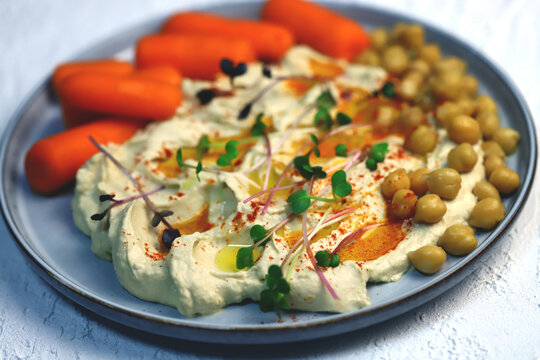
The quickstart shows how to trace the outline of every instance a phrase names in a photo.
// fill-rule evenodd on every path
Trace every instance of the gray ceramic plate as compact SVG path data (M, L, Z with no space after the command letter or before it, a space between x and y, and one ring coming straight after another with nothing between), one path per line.
M516 88L502 72L475 50L451 36L425 24L427 40L438 43L446 54L451 54L465 59L469 65L469 71L480 81L480 92L491 95L498 104L503 125L510 126L520 132L522 139L518 152L507 160L508 166L517 171L522 179L521 186L516 194L504 200L508 215L493 232L479 234L480 244L474 252L463 258L450 257L437 276L426 277L414 272L406 274L400 282L372 285L367 289L372 301L371 306L345 314L286 313L282 322L277 322L276 314L262 314L255 303L247 303L231 306L216 315L194 318L182 317L175 309L139 300L125 291L116 280L112 264L98 259L90 250L90 240L76 229L71 218L71 191L51 198L34 195L26 183L23 166L24 155L31 145L39 139L63 130L58 103L48 87L48 81L40 85L21 106L11 121L4 135L1 151L1 204L4 217L19 247L42 277L64 295L94 312L123 324L150 332L186 339L226 343L267 343L293 341L327 336L362 328L398 315L432 299L460 281L475 268L474 263L509 227L522 206L530 190L535 170L537 147L532 118L522 97ZM155 19L113 37L88 50L76 58L131 57L133 44L142 35L156 31L164 19ZM398 21L418 22L399 15L354 5L325 4L369 27L389 26ZM248 3L233 3L204 9L224 15L255 18L259 14L260 4Z

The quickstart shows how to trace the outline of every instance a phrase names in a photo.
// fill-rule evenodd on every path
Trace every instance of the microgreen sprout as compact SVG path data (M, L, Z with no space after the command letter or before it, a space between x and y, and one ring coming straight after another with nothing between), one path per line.
M299 190L292 193L287 199L287 201L290 207L292 212L296 214L300 214L306 211L309 207L312 199L325 202L331 202L335 200L331 199L315 196L310 194L305 190Z
M311 166L309 159L309 153L302 156L298 156L293 159L293 163L295 167L305 179L309 180L313 178L319 179L326 177L326 172L323 171L321 166Z
M329 252L325 250L321 250L316 253L315 257L317 261L318 266L323 267L337 267L340 263L340 258L338 254L332 254L331 256L330 252Z
M326 131L330 129L333 125L333 121L328 109L321 107L319 107L316 112L314 118L314 125L321 128Z
M256 243L264 238L265 238L267 232L266 230L262 225L256 224L250 229L250 236L255 243Z
M342 144L338 144L337 146L336 144L335 150L336 156L341 157L347 157L347 149L346 145Z
M264 312L276 311L278 312L283 309L290 309L290 306L284 296L289 293L291 289L289 284L286 279L283 278L283 274L280 266L274 264L269 267L267 275L265 277L265 282L268 288L261 292L259 305L261 310Z
M338 112L336 116L336 120L337 122L340 126L345 125L352 123L352 119L346 114L342 112Z
M263 136L265 133L267 125L262 122L262 118L264 117L264 113L259 113L256 118L256 120L251 130L251 134L254 136Z
M272 72L270 68L266 66L263 66L262 71L263 76L270 79L271 77L272 79Z
M176 159L178 164L180 168L181 169L185 167L194 169L196 171L196 175L199 182L200 182L200 179L199 174L204 170L201 161L198 162L197 165L193 165L185 163L183 160L182 150L180 149L179 148L176 154ZM197 148L197 153L199 153L199 148Z
M373 145L369 151L368 158L365 164L367 168L373 171L377 169L378 165L377 164L385 160L385 154L389 152L388 147L388 143L383 142Z
M201 105L206 105L210 103L214 98L216 94L214 90L210 89L202 89L197 92L196 95Z
M235 77L243 75L247 71L247 67L246 63L242 62L240 62L235 66L232 60L225 58L223 58L220 62L220 67L221 71L229 77L231 85L231 87L234 87L234 79Z
M143 199L148 207L155 215L160 213L159 212L156 207L150 200L146 192L144 192L141 186L133 177L127 169L111 154L103 147L91 136L89 138L92 143L97 147L99 151L103 153L119 170L123 172L126 176L132 183L140 194ZM169 249L175 239L181 236L181 235L178 229L173 228L171 224L163 217L161 221L166 227L162 235L162 241L164 245ZM109 199L110 197L104 198Z
M334 98L329 90L325 90L317 97L316 102L318 108L322 108L328 110L332 109L336 104L336 102Z
M108 194L104 194L99 196L99 201L102 202L110 201L112 204L100 213L92 214L91 219L95 221L99 221L103 219L112 209L118 206L128 203L132 201L143 197L143 195L139 194L123 199L119 200L115 199L115 195ZM154 189L143 193L147 196L165 189L164 185Z
M239 155L239 153L236 147L238 145L238 141L234 140L231 140L226 143L225 148L226 153L225 154L221 154L217 161L217 165L222 166L226 166L230 165L233 160Z
M338 170L332 175L331 182L333 194L338 197L342 198L348 196L352 191L352 187L347 181L346 177L346 172L343 170Z
M239 269L249 268L253 266L254 264L254 256L252 247L243 247L238 250L236 260L236 268Z
M196 148L196 155L198 160L201 160L202 156L207 153L210 147L210 143L209 139L207 135L203 135L199 141Z
M250 236L254 243L252 246L248 247L241 248L237 253L236 261L236 265L237 269L251 268L254 264L253 248L260 246L265 246L268 241L270 237L266 229L262 225L256 224L250 230Z
M390 98L394 98L396 94L395 91L395 86L393 82L386 82L381 89L381 93L386 97Z
M317 137L313 134L310 135L313 144L314 142L313 151L316 157L320 157L320 151L318 147L319 143L319 141Z

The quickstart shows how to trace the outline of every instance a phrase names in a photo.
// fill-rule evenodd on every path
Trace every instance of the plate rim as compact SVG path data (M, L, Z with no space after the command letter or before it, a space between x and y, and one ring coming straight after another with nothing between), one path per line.
M448 279L459 275L462 271L467 269L507 232L523 208L532 189L536 172L538 140L534 121L527 103L521 92L510 76L486 56L464 41L449 33L414 17L378 7L348 2L338 3L324 1L320 4L338 9L352 6L356 9L374 11L385 17L399 18L403 21L420 23L427 31L446 38L465 50L473 57L483 64L505 84L519 105L519 110L525 120L525 126L530 143L531 154L520 192L516 196L515 201L502 222L489 235L484 241L485 244L476 255L453 266L444 276L429 280L409 295L382 304L360 309L323 319L314 319L300 323L276 323L260 325L229 325L199 324L179 319L170 320L163 316L150 316L116 305L84 291L77 285L66 279L34 251L17 226L6 199L4 177L7 171L6 155L8 149L12 143L9 138L16 128L19 120L26 110L49 85L50 73L46 75L22 101L8 121L4 129L0 151L0 200L2 216L13 239L27 259L45 280L61 293L67 295L61 290L67 290L73 295L79 296L94 304L128 316L165 325L207 331L263 332L291 330L318 327L354 319L366 315L375 315L382 310L398 305L408 303L425 293L434 290ZM140 22L99 40L86 47L71 59L80 59L85 58L101 46L123 37L138 28L154 23L167 16L162 14ZM261 2L237 1L228 1L221 4L210 4L191 6L183 10L204 9L214 12L217 8L246 4L261 4ZM447 289L409 306L409 310L432 299ZM80 305L101 316L104 316L87 305L75 300ZM105 316L114 321L119 320ZM450 286L456 285L461 279ZM384 319L392 318L395 314ZM125 324L130 322L120 321Z

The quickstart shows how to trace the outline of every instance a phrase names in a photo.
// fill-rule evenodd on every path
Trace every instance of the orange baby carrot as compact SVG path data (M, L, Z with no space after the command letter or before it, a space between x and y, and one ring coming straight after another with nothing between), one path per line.
M144 69L140 69L131 74L131 76L149 79L167 83L174 86L179 87L182 82L182 76L174 67L166 65L162 65L158 66L150 67Z
M68 129L90 122L104 116L98 113L80 110L75 108L64 102L61 105L63 121L66 128Z
M93 136L100 144L121 143L132 137L141 126L141 124L113 119L104 119L92 123L86 124L40 140L34 144L26 154L25 163L25 170L28 183L33 190L41 194L48 195L53 194L74 180L77 170L93 155L99 151L89 140L87 136Z
M163 26L162 32L169 33L199 34L206 35L217 35L246 40L251 44L256 53L258 58L262 60L273 61L279 60L294 43L294 36L288 29L280 25L263 21L232 19L207 13L195 12L185 12L176 14L169 18Z
M282 25L291 30L298 42L307 44L320 51L331 56L343 58L351 61L361 52L369 46L369 36L358 23L316 4L301 0L269 0L264 6L262 13L262 19Z
M118 75L126 75L133 72L134 68L132 64L124 61L109 59L104 60L88 61L65 63L57 66L53 74L52 81L53 87L58 90L60 83L69 76L77 73L90 71L96 73Z
M172 116L182 100L182 94L180 88L162 82L130 76L107 75L94 73L79 73L68 77L61 84L59 88L59 94L62 101L77 109L120 116L126 116L141 119L163 120Z
M253 48L247 41L217 36L182 34L162 34L146 36L139 40L136 51L136 62L138 67L143 68L159 65L171 65L186 77L196 79L213 80L220 71L219 62L226 57L235 63L242 62L252 62L256 58Z

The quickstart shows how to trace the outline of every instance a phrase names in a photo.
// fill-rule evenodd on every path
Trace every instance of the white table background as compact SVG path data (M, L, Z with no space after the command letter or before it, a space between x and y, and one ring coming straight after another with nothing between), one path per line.
M382 324L348 334L310 342L268 346L220 346L165 339L130 329L100 318L61 296L34 273L14 244L4 224L0 222L0 359L32 359L174 358L305 358L486 358L540 358L540 241L539 180L536 185L514 228L492 248L487 258L475 273L451 290L425 305ZM24 97L59 63L87 47L141 21L203 1L176 1L168 0L76 1L62 0L40 1L21 0L0 2L0 132ZM509 74L525 96L539 127L540 109L540 0L448 0L444 1L386 0L369 4L411 15L454 34L482 51Z

